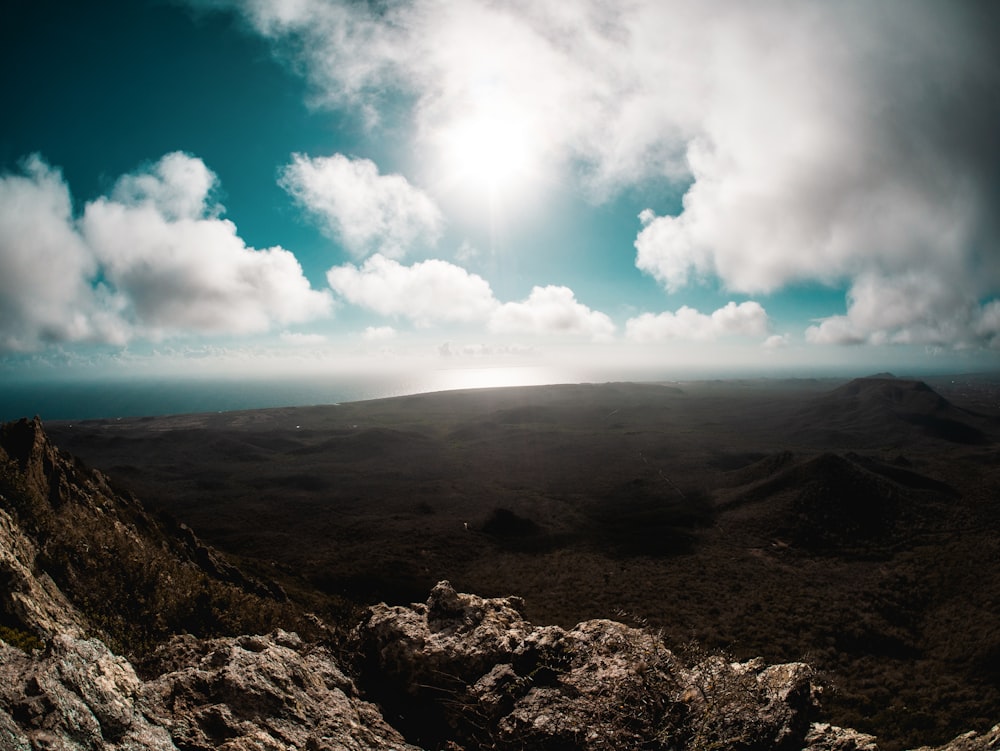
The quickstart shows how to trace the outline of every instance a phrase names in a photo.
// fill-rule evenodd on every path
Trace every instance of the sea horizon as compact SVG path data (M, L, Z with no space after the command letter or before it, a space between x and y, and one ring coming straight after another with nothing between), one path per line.
M786 372L613 368L599 370L542 366L444 368L402 373L382 371L300 375L187 377L179 376L111 377L69 381L60 379L8 380L0 391L0 423L38 416L43 422L123 418L324 405L453 390L566 384L618 382L673 383L686 381L760 379L842 379L875 374L862 372L806 371ZM897 376L933 378L948 375L942 372L902 373Z
M406 372L377 371L295 376L125 377L92 378L85 380L39 379L7 382L0 391L0 423L38 416L44 421L90 420L324 405L461 389L594 382L593 375L545 367L514 366L510 367L456 368Z

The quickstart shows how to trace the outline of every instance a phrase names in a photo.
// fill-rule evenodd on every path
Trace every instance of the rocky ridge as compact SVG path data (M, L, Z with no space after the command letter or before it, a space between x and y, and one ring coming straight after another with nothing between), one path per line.
M758 660L736 663L711 655L681 660L656 633L607 620L586 621L571 629L529 624L519 598L485 598L459 593L446 581L436 585L427 601L406 607L375 605L352 635L358 665L342 666L329 648L277 627L265 634L199 637L178 632L166 638L142 661L141 668L109 647L102 631L47 570L62 508L76 505L78 522L95 502L137 547L150 540L111 511L121 504L133 506L134 518L148 524L135 500L118 498L101 475L74 464L48 443L37 422L4 433L0 446L0 584L0 749L404 749L425 748L568 749L810 749L814 751L877 751L874 737L818 722L822 685L806 664L767 665ZM999 725L987 733L961 735L941 751L996 751L1000 746ZM11 451L11 435L31 438L28 452ZM182 565L195 569L208 552L187 556Z

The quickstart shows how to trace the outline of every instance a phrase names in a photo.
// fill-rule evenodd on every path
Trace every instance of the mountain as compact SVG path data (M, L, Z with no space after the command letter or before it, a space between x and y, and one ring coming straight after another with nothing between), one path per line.
M949 508L960 494L945 482L901 466L851 452L843 455L828 452L797 457L787 451L761 459L750 466L732 473L715 507L719 524L739 525L743 532L815 553L856 553L864 555L880 554L888 547L903 544L924 533L944 531L942 527L952 515Z
M955 406L923 381L880 376L855 379L815 399L800 410L793 424L794 437L805 441L856 448L901 445L925 445L929 442L941 442L974 446L987 444L1000 434L1000 423L996 420Z
M822 680L803 662L768 666L761 660L732 662L717 655L674 653L657 632L605 620L588 620L571 629L529 624L520 598L481 598L440 581L424 604L371 607L350 638L292 606L277 587L245 574L183 527L168 527L146 513L137 499L117 493L107 478L51 446L39 422L24 420L0 428L0 742L4 749L207 751L211 749L416 750L417 746L454 749L614 749L876 751L875 737L818 721ZM1000 725L983 734L967 733L941 749L945 751L989 751L1000 743ZM267 632L222 635L223 630L257 627ZM306 638L278 625L302 625ZM130 659L110 644L125 646Z

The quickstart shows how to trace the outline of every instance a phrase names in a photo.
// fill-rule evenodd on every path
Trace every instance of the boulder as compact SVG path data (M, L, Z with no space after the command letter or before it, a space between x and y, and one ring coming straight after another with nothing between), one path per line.
M188 636L176 636L157 651L150 666L166 671L146 683L142 690L144 705L155 722L165 728L179 747L193 750L309 749L313 751L353 751L413 749L385 722L376 706L359 699L353 683L340 671L333 655L323 647L305 644L296 634L279 630L267 635L201 640Z
M534 627L524 619L519 598L487 598L457 593L447 581L434 587L426 603L408 607L377 605L356 632L365 675L379 677L364 684L417 742L437 743L446 738L471 747L521 748L630 749L646 745L790 749L803 747L820 691L808 666L798 663L768 667L758 660L734 664L713 656L686 667L654 633L608 620L585 621L569 631L558 627Z
M984 733L968 732L958 736L950 742L936 748L922 747L914 751L1000 751L1000 724L993 726L990 730Z
M175 751L176 747L166 730L147 717L139 700L142 684L129 661L115 655L99 640L56 635L43 652L28 654L0 642L0 742L3 749L99 749L103 751L150 749L156 751Z

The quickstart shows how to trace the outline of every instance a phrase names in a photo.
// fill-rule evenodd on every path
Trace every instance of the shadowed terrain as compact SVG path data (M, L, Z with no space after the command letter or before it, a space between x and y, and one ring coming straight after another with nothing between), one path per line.
M141 498L147 507L188 524L201 537L315 606L327 597L365 603L420 601L437 580L449 579L459 590L525 597L532 621L570 626L588 617L618 617L658 627L676 644L691 640L775 662L805 658L828 674L838 691L826 704L839 724L878 732L885 748L950 737L960 730L988 728L1000 703L1000 461L997 389L984 379L926 383L881 376L851 381L773 381L574 385L441 393L319 407L47 424L51 439Z

